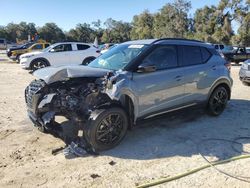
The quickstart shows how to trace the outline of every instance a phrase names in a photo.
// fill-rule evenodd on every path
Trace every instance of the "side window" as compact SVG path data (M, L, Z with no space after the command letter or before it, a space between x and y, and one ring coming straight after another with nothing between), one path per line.
M88 45L81 44L77 44L77 50L85 50L89 48L91 47Z
M37 44L33 46L32 49L40 49L38 50L43 49L42 44Z
M177 62L177 51L175 46L165 45L167 46L162 46L158 47L152 52L144 59L142 64L147 65L155 65L157 70L162 70L164 69L177 67L178 63Z
M61 52L68 51L72 51L72 47L71 44L63 44L59 45L53 48L54 50L54 52Z
M202 47L199 49L201 49L202 61L204 63L208 61L211 56L211 54L206 48Z
M45 48L49 47L51 45L47 43L45 44Z
M180 46L181 51L182 55L182 59L181 64L183 66L195 65L202 64L203 62L202 58L201 53L200 47L196 46Z

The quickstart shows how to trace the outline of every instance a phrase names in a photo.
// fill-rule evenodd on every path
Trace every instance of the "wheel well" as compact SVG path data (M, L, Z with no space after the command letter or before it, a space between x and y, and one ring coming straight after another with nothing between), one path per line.
M45 58L37 58L33 60L32 60L30 64L30 69L31 69L34 62L38 60L42 60L46 62L47 66L51 66L50 65L49 61Z
M228 100L232 99L231 98L231 90L229 86L225 83L220 83L222 84L217 85L213 90L210 95L212 94L214 90L221 86L225 87L226 91L227 89L228 95L229 93Z
M121 97L121 101L120 102L123 108L126 112L128 116L129 120L129 128L133 128L132 127L134 124L135 117L134 112L134 105L132 100L128 95L124 95Z

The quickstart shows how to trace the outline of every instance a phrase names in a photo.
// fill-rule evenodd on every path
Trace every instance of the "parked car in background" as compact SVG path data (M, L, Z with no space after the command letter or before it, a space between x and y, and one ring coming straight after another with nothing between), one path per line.
M30 48L29 47L35 43L33 42L29 42L22 45L19 45L11 47L10 46L7 50L7 56L10 58L12 55L12 51L24 49Z
M223 112L231 95L232 79L227 66L228 64L218 53L212 46L199 41L182 39L151 39L125 42L113 48L91 62L86 66L72 66L50 67L35 71L33 75L37 78L25 89L25 96L28 112L28 116L39 130L44 131L54 131L62 130L59 125L55 120L56 115L64 116L69 119L74 119L80 125L87 143L85 147L89 147L94 151L100 151L110 149L119 144L124 137L128 128L134 125L138 120L145 119L171 111L185 108L196 105L200 105L201 109L206 108L210 115L217 116Z
M48 47L49 45L50 47L50 43L44 42L38 42L33 44L32 44L27 48L22 48L14 50L12 50L11 54L10 59L15 60L17 60L19 63L20 59L20 56L23 54L34 51L40 51Z
M249 85L250 87L250 59L249 59L245 61L244 62L241 66L239 74L239 77L242 82L244 85Z
M239 62L244 62L245 60L250 59L250 52L247 51L245 47L238 47L237 49L232 52L224 53L223 53L225 57L226 60L230 62L235 62L237 64L241 63Z
M100 55L100 53L99 49L92 44L76 42L64 42L62 43L57 43L50 46L42 51L38 52L34 52L28 53L25 54L20 57L20 64L22 68L31 70L35 71L35 70L49 66L75 65L83 64L86 65Z
M105 44L105 45L102 49L100 53L102 54L106 52L114 47L118 45L119 44Z
M6 39L2 38L0 38L0 49L6 49L7 47L7 43Z
M250 53L250 47L246 47L246 52L249 53Z

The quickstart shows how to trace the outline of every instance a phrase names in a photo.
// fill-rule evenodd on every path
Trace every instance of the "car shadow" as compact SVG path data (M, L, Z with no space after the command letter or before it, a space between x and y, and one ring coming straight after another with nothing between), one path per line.
M242 144L236 143L235 139L242 137L250 137L250 126L248 122L250 121L250 101L246 100L238 100L234 99L229 102L225 111L218 117L212 117L207 115L204 109L198 108L190 108L181 110L139 122L136 127L129 131L123 141L116 147L111 150L101 152L100 155L110 156L125 159L148 160L159 158L164 158L178 156L189 156L201 154L205 156L215 157L218 159L224 159L239 155L243 152ZM77 135L77 126L67 121L66 121L61 124L64 130L64 141L71 142ZM250 144L250 139L245 138L240 140L243 144Z

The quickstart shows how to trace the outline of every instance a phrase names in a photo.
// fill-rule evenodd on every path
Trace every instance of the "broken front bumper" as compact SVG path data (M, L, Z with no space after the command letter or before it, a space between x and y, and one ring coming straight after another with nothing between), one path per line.
M25 99L27 107L27 110L28 116L35 126L42 126L46 127L53 121L55 116L55 112L51 111L48 110L48 105L53 99L53 97L57 94L53 94L55 93L45 95L41 94L41 90L45 87L45 83L42 81L36 80L31 83L25 90Z

